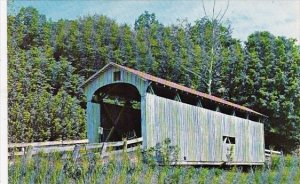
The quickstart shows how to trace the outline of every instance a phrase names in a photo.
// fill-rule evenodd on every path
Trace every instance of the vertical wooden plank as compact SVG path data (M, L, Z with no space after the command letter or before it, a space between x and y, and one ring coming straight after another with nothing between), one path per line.
M260 139L260 143L261 143L260 147L260 151L259 156L260 154L260 160L261 162L265 162L265 146L264 131L264 124L261 123L260 126L260 135L259 133Z
M237 123L236 128L236 140L235 138L236 144L236 161L238 162L242 162L243 160L243 150L242 145L243 147L242 141L243 143L242 139L243 140L242 136L243 128L243 121L240 120L235 123Z
M213 160L218 161L222 160L221 153L222 155L222 138L221 134L222 120L222 114L218 112L216 112L216 117L214 118L216 118L214 122L215 124L215 134L216 132L215 137L215 159Z
M154 137L153 133L154 121L152 120L153 114L152 109L153 105L152 98L151 99L149 95L146 95L146 117L145 128L147 139L146 137L147 144L146 142L147 148L155 146L154 145L153 141L154 143L153 137Z
M214 134L215 134L214 130L213 113L212 113L209 111L207 111L208 125L208 143L207 141L208 149L208 160L213 161L214 161L214 155L215 157L214 150Z
M202 109L201 113L202 117L201 116L202 122L201 124L203 128L202 141L202 160L205 161L209 161L209 143L208 141L209 137L208 118L208 111L207 111L203 109Z
M90 143L95 143L99 142L98 128L100 125L100 105L95 103L89 102L87 104L87 128L88 138Z
M195 152L195 160L201 160L201 139L200 139L202 132L202 126L201 128L200 123L198 117L200 116L196 115L200 113L200 109L197 109L193 111L192 110L193 118L192 122L195 122L194 126L196 126L193 128L197 129L197 132L196 130L194 134L195 144L194 150Z
M141 108L140 106L141 112L141 128L143 140L142 145L142 146L145 150L147 147L148 140L147 142L147 140L148 136L147 138L146 123L146 115L147 111L146 106L146 98L143 94L143 96L141 96Z

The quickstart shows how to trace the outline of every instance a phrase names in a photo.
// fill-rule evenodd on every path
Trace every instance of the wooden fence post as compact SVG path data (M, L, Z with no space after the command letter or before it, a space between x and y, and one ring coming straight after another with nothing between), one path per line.
M124 138L123 141L123 152L127 152L127 138Z
M25 147L22 146L21 150L23 154L24 156L25 154ZM24 142L21 143L24 144Z
M105 156L105 154L107 147L107 143L105 142L103 142L103 146L101 152L101 156Z

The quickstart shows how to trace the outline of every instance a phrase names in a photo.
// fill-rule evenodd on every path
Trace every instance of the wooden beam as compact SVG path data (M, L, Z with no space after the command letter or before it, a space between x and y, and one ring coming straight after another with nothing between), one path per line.
M103 104L103 108L106 115L107 115L109 119L108 123L109 121L113 128L115 126L114 121L111 114L110 113L105 104L104 102ZM117 130L116 130L119 135L120 135L120 132ZM106 140L105 142L107 142ZM124 109L124 106L123 107Z
M107 149L124 145L124 141L113 142L99 143L94 143L88 144L87 145L88 141L87 139L83 140L79 140L73 141L74 140L68 141L64 141L65 143L64 145L60 145L56 143L61 141L42 142L32 143L12 143L15 144L22 144L27 146L33 146L32 151L31 149L31 154L34 155L38 154L39 152L50 153L56 152L73 151L76 144L80 143L85 150L91 150L99 148L105 153ZM128 145L138 145L142 143L143 139L144 138L140 137L135 139L129 140L126 141L128 147ZM19 151L17 152L13 152L8 155L9 156L17 156L21 155L28 154L28 150L24 153ZM129 152L139 148L141 146L136 146L128 148L127 147L127 151ZM111 154L118 153L120 153L124 150L117 150L119 151L115 151L111 152ZM105 154L101 155L102 156Z
M50 146L60 145L77 144L84 144L88 143L88 139L84 139L82 140L72 140L56 141L39 142L27 143L11 143L7 146L10 148L25 147L31 146L33 147Z
M109 92L115 88L116 88L117 85L112 85L114 86L107 87L107 89L103 92L100 94L100 93L98 94L94 94L92 98L92 102L94 99L94 101L99 103L103 101L103 99L107 98L109 96Z
M113 125L114 123L114 125L108 135L105 141L106 143L108 141L114 131L114 130L118 123L120 118L124 111L126 106L126 103L121 110L117 118L114 122Z
M179 94L177 92L174 98L175 102L176 101L182 102Z
M153 89L151 85L147 88L149 89L149 93L155 95L154 89Z
M249 119L249 113L246 113L246 119Z
M198 108L199 107L203 107L200 99L199 99L197 103Z
M105 113L108 117L110 121L111 125L115 125L113 123L114 121L110 113L105 104L104 102L102 105Z

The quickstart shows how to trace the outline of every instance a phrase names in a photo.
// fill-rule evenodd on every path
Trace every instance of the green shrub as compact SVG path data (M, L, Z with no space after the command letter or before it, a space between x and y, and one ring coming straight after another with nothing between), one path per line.
M179 147L177 146L171 145L171 140L168 138L161 143L157 143L155 147L152 147L148 149L143 152L143 159L145 162L153 167L154 167L158 164L163 165L170 165L176 163L178 159L179 149Z
M271 168L272 170L278 168L279 166L280 160L280 156L278 155L272 155L271 158Z

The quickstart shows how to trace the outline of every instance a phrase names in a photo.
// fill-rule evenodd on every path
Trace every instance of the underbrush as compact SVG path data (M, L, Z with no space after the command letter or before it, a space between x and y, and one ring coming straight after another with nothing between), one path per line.
M271 167L267 167L263 166L254 168L250 167L246 168L236 167L225 168L213 167L178 166L162 165L155 163L149 158L149 154L144 154L140 150L130 154L125 153L108 157L101 158L99 154L91 152L81 152L81 154L67 153L63 153L41 154L30 157L16 157L10 161L9 172L9 183L102 183L107 184L112 183L116 183L120 184L125 183L143 183L147 184L158 183L162 184L169 183L182 183L186 184L193 183L207 184L214 183L222 183L226 184L237 183L259 183L263 184L268 183L299 183L300 179L300 158L292 155L273 157Z

